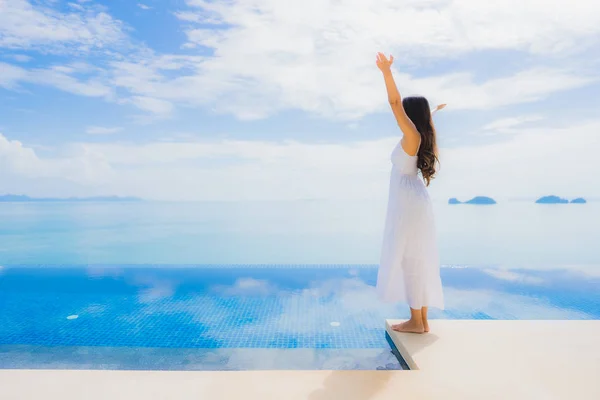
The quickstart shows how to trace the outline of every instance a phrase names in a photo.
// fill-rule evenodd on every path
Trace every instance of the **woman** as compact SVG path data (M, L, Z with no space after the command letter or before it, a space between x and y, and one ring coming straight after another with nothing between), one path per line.
M429 332L427 313L429 307L444 308L433 212L431 201L426 188L434 177L436 172L437 154L436 135L428 102L424 97L409 97L402 99L394 81L391 70L393 55L388 60L383 53L378 53L376 64L383 74L389 101L394 115L403 135L391 155L392 166L388 204L381 258L377 282L377 292L384 301L409 303L411 317L408 321L392 326L395 331L418 333ZM436 108L434 112L446 106L442 105Z

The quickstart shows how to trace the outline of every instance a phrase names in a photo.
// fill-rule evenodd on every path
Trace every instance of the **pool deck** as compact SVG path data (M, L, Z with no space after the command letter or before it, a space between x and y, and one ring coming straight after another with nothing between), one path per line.
M413 371L264 371L208 372L27 370L0 370L0 400L41 399L53 400L142 399L146 400L165 399L242 399L331 400L440 399L600 399L600 321L495 321L441 320L431 321L432 333L424 335L398 334L388 327L397 321L388 320L385 327Z
M398 333L391 330L390 326L401 321L387 320L386 329L411 369L422 375L436 387L429 388L423 398L492 399L600 399L600 321L533 321L443 320L433 321L431 325L432 334L420 335Z

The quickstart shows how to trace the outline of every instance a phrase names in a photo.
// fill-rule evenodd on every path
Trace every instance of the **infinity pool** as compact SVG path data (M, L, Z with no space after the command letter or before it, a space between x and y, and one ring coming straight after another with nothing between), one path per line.
M181 370L316 369L402 369L402 364L392 352L384 331L384 318L407 317L405 306L379 303L374 291L377 270L375 266L236 266L222 265L200 266L16 266L0 268L0 368L170 369ZM447 305L446 311L431 310L431 318L473 319L600 319L600 275L595 268L557 268L549 270L532 270L516 268L448 266L441 269Z

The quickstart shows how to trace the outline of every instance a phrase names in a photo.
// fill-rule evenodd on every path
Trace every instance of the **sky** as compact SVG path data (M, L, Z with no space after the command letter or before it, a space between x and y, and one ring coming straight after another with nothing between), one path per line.
M548 195L600 197L600 179L597 175L600 138L600 5L596 0L506 0L498 3L475 0L220 0L103 1L87 0L0 0L0 192L38 196L77 196L118 195L160 200L199 200L224 201L323 199L380 199L387 196L391 152L401 136L388 105L383 80L374 60L378 50L395 56L393 70L401 95L425 95L433 106L446 102L448 106L435 116L442 167L429 189L435 199L487 195L499 198L524 198Z

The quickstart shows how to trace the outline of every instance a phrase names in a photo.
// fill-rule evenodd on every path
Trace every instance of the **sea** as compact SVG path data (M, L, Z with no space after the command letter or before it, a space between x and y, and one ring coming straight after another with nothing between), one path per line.
M18 265L181 264L190 265L223 264L314 264L378 264L386 206L385 201L336 201L306 200L302 201L208 202L90 202L0 203L0 265ZM493 265L533 268L600 265L600 203L543 205L528 201L509 201L493 205L450 205L445 202L434 202L441 262L445 266L475 265Z

